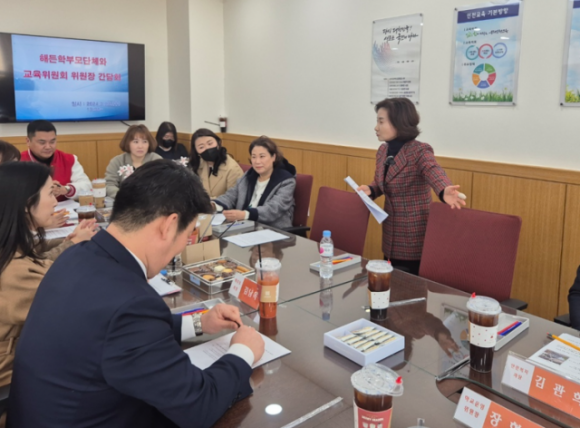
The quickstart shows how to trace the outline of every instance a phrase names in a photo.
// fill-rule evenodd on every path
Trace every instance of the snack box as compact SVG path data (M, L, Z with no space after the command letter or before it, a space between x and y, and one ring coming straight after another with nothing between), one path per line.
M380 361L404 349L405 340L403 336L365 319L360 319L351 323L325 333L323 340L324 345L329 348L358 364L363 366ZM365 352L361 351L350 345L340 339L351 334L356 336L355 332L365 329L366 328L371 328L379 332L388 333L396 338L373 350ZM358 335L362 338L362 334Z
M210 309L219 303L226 303L220 298L216 298L187 305L172 309L171 308L171 313L175 314L179 314L188 311L200 308L206 309Z
M249 276L255 274L255 269L234 259L226 257L217 258L183 266L181 274L184 281L200 289L209 294L213 294L228 290L234 275L238 272L244 276ZM226 271L231 269L231 273Z

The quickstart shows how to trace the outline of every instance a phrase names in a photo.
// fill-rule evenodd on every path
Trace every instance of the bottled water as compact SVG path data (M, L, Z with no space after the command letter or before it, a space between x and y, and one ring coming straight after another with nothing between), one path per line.
M171 277L179 275L181 271L182 267L182 261L181 254L177 254L173 259L166 267L167 271L167 275Z
M331 238L331 232L327 230L323 232L323 237L320 243L320 268L319 272L321 278L332 278L333 274L333 263L334 247L333 242Z

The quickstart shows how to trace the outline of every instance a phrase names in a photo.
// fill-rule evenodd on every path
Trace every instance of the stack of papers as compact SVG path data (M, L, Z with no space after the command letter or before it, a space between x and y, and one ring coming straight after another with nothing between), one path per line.
M189 357L193 365L203 370L209 367L220 358L228 351L233 333L232 333L188 349L184 351ZM261 334L265 344L265 350L263 356L259 361L255 362L252 368L256 368L262 365L270 362L276 359L291 353L291 351L268 338L268 337Z
M68 211L69 220L78 220L78 213L74 210L80 206L80 204L72 199L64 201L60 202L59 201L55 209L55 212L64 209Z
M151 287L155 289L160 296L164 296L175 293L180 292L181 288L174 283L168 280L165 276L159 274L149 280Z
M282 234L269 229L266 229L258 231L224 238L224 240L228 241L243 248L280 240L288 239L288 236Z
M556 340L553 340L530 357L528 360L540 366L545 367L564 377L569 378L580 384L580 351ZM564 340L571 343L580 348L580 338L567 334L562 334L558 336Z
M358 185L349 175L344 180L360 197L378 223L382 223L389 215L383 210L362 191L357 191Z
M69 234L73 233L75 229L78 226L67 226L69 227L64 227L52 229L49 229L45 230L45 239L49 240L52 239L57 239L66 238Z

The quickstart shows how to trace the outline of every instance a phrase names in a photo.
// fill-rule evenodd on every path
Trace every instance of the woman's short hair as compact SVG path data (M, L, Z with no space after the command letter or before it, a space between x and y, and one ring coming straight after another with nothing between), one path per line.
M18 251L22 257L30 257L37 263L45 257L38 251L44 244L44 229L38 228L36 238L31 229L34 220L30 214L33 207L37 205L40 199L40 191L50 176L50 168L43 164L34 162L9 162L0 164L0 273L5 269Z
M226 163L228 158L226 148L222 146L222 141L220 137L211 130L204 128L200 128L193 133L191 139L191 147L190 160L189 164L192 170L197 174L201 163L201 156L197 152L195 145L196 140L201 137L211 137L215 139L217 143L219 151L219 155L213 165L212 174L217 177L219 166Z
M176 128L174 124L170 122L166 121L161 123L157 131L156 136L155 138L158 145L162 145L163 138L168 132L172 133L174 135L174 139L176 143L173 148L177 147L177 140L178 138Z
M259 137L252 142L249 147L249 153L251 157L252 150L256 147L262 147L266 149L269 153L272 156L276 155L276 159L274 162L274 167L278 167L283 163L284 159L283 154L278 147L274 141L268 137L263 135Z
M379 102L375 106L375 111L378 113L381 108L387 111L389 120L397 132L397 139L404 142L415 140L420 133L418 126L420 119L420 117L413 103L407 98L389 98Z
M148 129L145 125L131 125L127 130L120 143L119 146L125 153L130 153L130 143L134 140L135 136L139 134L143 136L149 143L148 149L148 153L154 152L157 147L157 143Z
M14 146L6 141L0 140L0 163L15 161L20 161L21 157L20 151Z

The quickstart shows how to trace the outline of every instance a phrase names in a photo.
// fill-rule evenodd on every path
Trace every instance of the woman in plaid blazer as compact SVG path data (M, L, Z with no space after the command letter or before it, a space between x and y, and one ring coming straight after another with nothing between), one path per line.
M454 208L459 208L465 204L458 191L459 186L452 183L435 159L432 147L415 139L419 134L419 116L413 103L406 98L394 98L381 101L375 107L377 114L377 123L375 130L378 140L383 142L376 155L376 168L374 180L369 186L365 185L358 187L373 199L385 194L384 210L390 215L383 224L383 236L382 249L386 259L390 260L394 267L413 273L418 274L431 198L430 188L432 188L442 201Z

